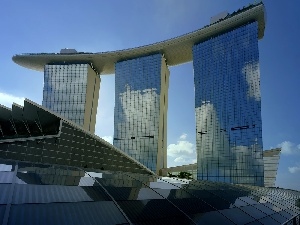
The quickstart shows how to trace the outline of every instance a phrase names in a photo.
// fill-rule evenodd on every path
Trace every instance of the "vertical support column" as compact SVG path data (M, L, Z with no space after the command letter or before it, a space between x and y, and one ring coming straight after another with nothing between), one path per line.
M166 159L167 139L166 134L168 93L169 75L169 71L164 58L161 54L156 54L119 62L115 63L115 90L114 133L114 145L153 171L158 173L161 168L166 167Z
M94 134L95 128L96 118L100 85L100 78L96 71L88 64L66 64L60 65L45 65L44 72L44 80L43 101L42 105L54 112L55 112L68 119L76 123Z
M253 22L193 46L193 52L194 78L195 86L195 100L197 151L197 160L198 164L197 171L197 179L263 186L263 180L262 137L260 84L258 48L258 39L257 35L258 31L257 22Z

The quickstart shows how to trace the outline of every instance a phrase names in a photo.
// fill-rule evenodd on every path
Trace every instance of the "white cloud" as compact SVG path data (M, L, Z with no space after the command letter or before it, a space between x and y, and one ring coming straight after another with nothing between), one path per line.
M187 141L180 140L176 142L178 143L176 144L170 144L167 149L167 153L168 155L173 157L177 157L183 154L186 155L191 155L194 151L194 145L191 143Z
M180 156L174 159L174 162L178 163L182 165L192 164L197 162L197 159L195 158L187 157L183 155L184 156Z
M194 163L197 161L196 158L195 145L188 141L187 140L187 136L189 136L185 133L183 133L179 138L176 144L170 144L167 149L167 154L173 162L170 162L170 166L174 166L190 164Z
M100 137L111 144L113 144L113 137L111 136L102 136L104 137Z
M300 153L300 144L297 145L289 141L285 141L281 143L276 146L281 148L281 153L287 155L295 154Z
M249 63L245 65L242 71L245 74L247 83L248 85L248 96L253 98L257 101L260 101L261 97L260 93L260 89L259 85L257 85L256 81L259 80L260 77L259 66L258 62L252 62L254 63Z
M23 97L19 97L12 95L6 93L0 92L0 104L5 106L11 108L12 104L12 103L16 103L20 105L23 105L24 103L25 98Z
M186 133L183 133L180 137L179 139L184 140L186 139L187 135Z
M174 162L186 163L187 161L184 157L180 156L180 157L175 158Z
M295 173L300 172L300 164L299 166L289 167L288 168L289 172L291 173Z

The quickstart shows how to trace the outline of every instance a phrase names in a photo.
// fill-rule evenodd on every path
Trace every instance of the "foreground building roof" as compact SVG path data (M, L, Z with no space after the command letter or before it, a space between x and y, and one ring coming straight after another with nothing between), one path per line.
M0 160L0 224L22 224L26 225L45 224L107 224L202 224L206 225L211 224L283 224L289 221L291 225L294 217L299 220L299 206L300 192L280 189L236 185L206 181L187 181L161 178L154 175L91 169L20 161L16 160Z
M169 66L172 66L192 61L192 47L193 45L243 25L254 21L258 21L258 38L260 39L264 36L265 22L265 11L263 3L258 3L260 4L250 6L229 15L225 18L219 21L195 31L184 35L160 42L144 46L122 50L108 52L92 53L78 52L80 53L48 53L26 54L17 55L13 56L13 61L21 66L35 70L43 71L46 64L59 63L90 63L99 74L114 74L114 65L116 62L151 54L159 53L163 54Z
M0 158L11 159L41 163L51 163L55 164L88 168L104 169L112 171L125 171L152 174L153 172L137 161L131 158L123 152L101 138L87 131L78 125L43 107L25 98L23 107L13 103L12 109L0 105Z

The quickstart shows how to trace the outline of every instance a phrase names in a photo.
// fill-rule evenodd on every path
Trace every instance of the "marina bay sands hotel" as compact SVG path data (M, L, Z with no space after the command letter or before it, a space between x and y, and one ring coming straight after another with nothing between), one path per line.
M24 67L44 72L43 106L48 109L75 123L91 133L95 131L96 118L100 85L102 75L115 74L114 141L113 145L154 172L158 174L160 170L167 167L167 117L168 107L169 67L192 61L194 70L196 133L197 159L197 179L263 186L264 174L261 112L260 79L258 40L263 38L265 26L265 12L263 3L258 3L239 10L231 14L223 13L211 19L210 25L184 35L160 42L135 48L109 52L92 53L80 52L70 49L62 49L60 53L35 53L15 55L12 61Z

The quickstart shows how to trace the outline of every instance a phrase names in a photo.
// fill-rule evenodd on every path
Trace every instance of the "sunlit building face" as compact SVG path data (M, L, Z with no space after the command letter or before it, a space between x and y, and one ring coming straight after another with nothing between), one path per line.
M264 174L263 175L261 104L260 91L259 57L258 50L258 39L257 35L258 31L257 22L253 22L193 46L194 83L195 81L195 111L196 115L197 149L197 159L198 165L197 174L197 179L263 186Z
M95 129L96 117L100 84L100 79L96 72L91 67L89 64L58 64L56 65L45 65L44 72L43 106L44 106L52 111L57 113L65 118L70 120L83 127L94 134Z
M115 64L115 98L114 121L114 145L150 169L155 172L162 168L166 167L166 133L168 88L169 78L169 72L165 60L161 54L157 54L119 62Z

